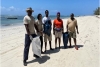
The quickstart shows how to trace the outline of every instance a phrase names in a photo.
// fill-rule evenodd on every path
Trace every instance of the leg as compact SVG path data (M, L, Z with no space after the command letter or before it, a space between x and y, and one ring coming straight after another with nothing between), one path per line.
M47 48L47 42L45 42L45 51L43 52L46 52Z
M62 31L60 31L59 33L58 31L58 36L59 44L59 48L60 50L60 45L61 41Z
M57 31L55 31L55 49L57 49L57 35L58 35Z
M69 44L70 44L69 48L71 48L71 40L72 34L73 33L69 32L69 37L68 41L69 39Z
M43 52L46 52L47 48L47 36L48 35L44 34L44 38L45 46L45 51Z
M51 41L49 41L50 49L51 50L53 50L51 45Z
M73 37L74 42L75 46L75 49L78 50L78 48L76 44L76 32L74 32L72 37Z
M43 53L42 49L43 47L43 38L44 37L40 36L41 46L41 53Z
M22 61L26 62L28 60L28 56L30 44L31 42L30 38L28 34L25 34L25 40L24 53L24 60Z
M58 38L59 42L59 48L60 50L60 46L61 40L62 39Z
M50 50L53 50L51 44L52 39L52 35L48 36L47 34L48 41L49 39Z
M55 49L57 49L57 38L55 36Z
M75 46L75 49L78 50L78 48L76 44L76 38L73 38Z
M70 49L71 47L71 38L69 38L70 47L69 45Z

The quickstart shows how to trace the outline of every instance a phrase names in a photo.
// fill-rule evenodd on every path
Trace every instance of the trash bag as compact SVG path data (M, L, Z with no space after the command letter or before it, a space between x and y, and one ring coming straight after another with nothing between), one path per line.
M64 32L63 35L63 40L64 48L67 48L68 40L69 35L68 32Z
M32 50L34 54L40 57L41 57L41 44L39 36L36 36L36 37L32 39Z

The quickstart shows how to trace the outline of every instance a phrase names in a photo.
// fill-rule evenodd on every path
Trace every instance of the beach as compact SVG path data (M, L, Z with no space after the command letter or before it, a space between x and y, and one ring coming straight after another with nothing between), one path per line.
M29 52L29 58L27 62L28 62L27 67L100 67L100 48L99 50L100 44L100 18L99 18L95 16L79 16L81 17L76 17L78 23L79 33L78 35L77 33L77 44L79 48L79 50L75 50L73 41L72 39L72 44L73 48L71 48L63 49L63 42L62 40L61 43L62 48L60 49L61 50L57 49L53 51L50 51L49 49L49 45L48 43L47 48L48 50L46 54L42 54L42 58L39 58L37 59L33 57L32 46L31 44ZM25 29L24 25L19 25L21 26L13 26L6 28L1 28L1 35L0 52L0 67L24 67L23 64L23 55L24 43L25 33ZM67 19L63 19L64 27L64 31L66 31L66 27L67 21L69 19L65 18ZM54 49L55 45L54 38L55 40L53 33L52 35L52 46ZM45 47L43 43L43 51ZM69 43L68 44L69 46Z

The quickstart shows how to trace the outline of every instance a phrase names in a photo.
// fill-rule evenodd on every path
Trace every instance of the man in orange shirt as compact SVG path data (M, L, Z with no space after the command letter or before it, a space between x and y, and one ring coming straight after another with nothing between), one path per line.
M78 50L78 48L76 44L76 30L79 35L78 28L77 20L74 18L74 16L73 12L67 22L67 30L69 34L69 40L70 46L69 46L71 49L71 38L73 38L75 45L75 49Z
M60 48L61 37L63 30L63 22L61 18L60 20L60 12L58 12L57 15L57 19L54 20L53 27L53 33L55 36L55 49L57 49L57 38L59 41L59 50Z

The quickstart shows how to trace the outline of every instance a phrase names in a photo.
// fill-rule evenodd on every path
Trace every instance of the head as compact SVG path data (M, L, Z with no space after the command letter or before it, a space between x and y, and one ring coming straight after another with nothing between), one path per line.
M34 10L33 11L31 7L30 7L26 9L27 14L30 16L33 14L31 13L35 11Z
M73 13L69 16L72 18L74 18L74 14Z
M60 12L57 12L57 19L60 19Z
M38 20L42 20L42 14L38 14L37 18Z
M46 17L48 17L49 13L49 11L47 9L45 12Z

